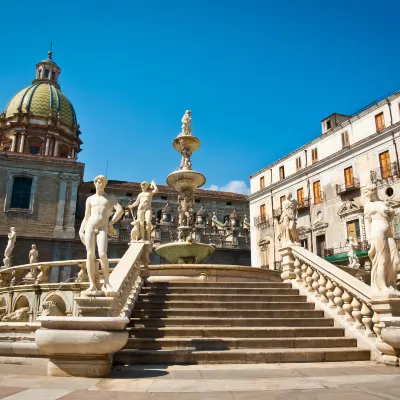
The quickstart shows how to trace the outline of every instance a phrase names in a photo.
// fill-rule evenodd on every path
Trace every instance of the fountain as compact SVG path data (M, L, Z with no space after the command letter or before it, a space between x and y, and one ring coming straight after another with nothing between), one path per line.
M198 262L214 252L214 246L195 242L195 220L193 208L194 198L193 194L194 190L204 185L206 181L204 175L199 172L192 170L191 156L200 146L200 140L192 135L191 122L191 111L187 110L182 119L182 131L172 142L174 149L178 151L182 157L179 169L171 173L166 180L167 184L178 191L178 210L179 214L178 229L179 233L178 237L178 241L161 245L156 248L157 253L172 263L185 264L192 264Z

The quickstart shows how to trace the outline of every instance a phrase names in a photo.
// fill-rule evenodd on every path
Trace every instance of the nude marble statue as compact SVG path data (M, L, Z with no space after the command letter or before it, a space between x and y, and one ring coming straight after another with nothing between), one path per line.
M107 249L108 241L107 234L112 235L113 231L113 225L119 220L123 213L123 208L117 201L114 195L105 193L105 188L108 182L104 176L100 175L94 179L94 184L96 189L96 193L88 198L86 202L85 216L83 220L79 231L79 235L82 242L86 247L87 255L87 262L86 266L89 279L89 288L83 293L90 296L97 296L102 295L104 291L107 295L113 293L113 289L109 282L109 264L107 256ZM96 277L99 273L96 271L95 250L96 244L103 274L104 283L101 289L96 282ZM110 222L109 219L115 209L115 212Z
M35 244L32 244L31 249L29 253L29 263L32 264L37 263L39 258L39 253Z
M10 233L8 235L8 242L4 253L4 257L3 262L5 267L9 267L13 266L11 261L13 249L14 249L17 236L16 235L16 231L15 227L11 227L10 229Z
M292 199L292 194L289 192L286 196L286 200L282 201L282 213L280 218L282 247L288 246L292 244L299 244L299 238L297 230L297 201Z
M127 207L131 209L137 207L137 219L138 223L139 233L141 240L145 240L145 231L147 235L147 240L151 240L151 234L152 226L151 222L152 214L152 210L151 206L153 195L159 191L154 181L152 181L151 184L144 182L141 183L142 192L138 196L135 202Z
M364 215L367 237L370 243L370 248L368 255L372 262L371 269L371 287L376 291L380 292L395 291L397 275L400 271L400 258L398 250L390 228L390 223L395 216L395 212L388 202L380 200L377 193L377 186L372 184L364 188L363 193L367 201L364 207Z

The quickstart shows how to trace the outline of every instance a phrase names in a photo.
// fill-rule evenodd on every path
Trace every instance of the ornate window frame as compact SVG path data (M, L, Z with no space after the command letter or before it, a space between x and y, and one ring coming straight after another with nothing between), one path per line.
M6 192L4 207L4 212L21 212L25 213L32 214L34 209L34 202L36 194L37 188L38 174L33 173L29 170L14 169L9 171L7 175ZM32 183L29 204L29 208L25 209L19 208L10 208L11 202L14 180L14 179L18 177L23 177L32 179Z

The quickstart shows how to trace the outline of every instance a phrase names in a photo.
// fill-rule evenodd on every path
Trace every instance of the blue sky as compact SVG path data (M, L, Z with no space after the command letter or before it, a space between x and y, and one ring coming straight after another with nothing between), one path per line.
M367 104L400 88L398 67L400 58L398 28L400 2L387 0L321 1L188 0L126 1L70 1L43 4L31 1L7 2L2 3L2 25L3 48L0 66L0 103L3 108L11 97L34 78L35 63L46 57L49 41L53 40L53 59L62 67L61 88L74 104L82 131L83 149L78 159L86 164L84 179L88 180L100 173L105 174L108 159L108 178L135 181L155 179L159 183L165 183L166 176L179 166L180 156L171 146L172 139L180 132L181 118L186 109L192 109L193 132L203 143L192 158L193 168L206 174L206 187L245 190L248 185L248 176L320 134L320 120L333 112L352 113Z

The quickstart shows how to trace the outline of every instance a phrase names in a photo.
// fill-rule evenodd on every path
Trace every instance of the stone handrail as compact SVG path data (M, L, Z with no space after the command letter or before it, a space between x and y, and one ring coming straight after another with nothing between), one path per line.
M300 293L305 295L321 309L334 318L336 322L347 330L351 335L356 336L360 343L371 349L372 358L378 361L398 366L400 351L400 292L395 291L388 293L374 292L372 288L344 271L300 246L292 246L280 249L282 270L281 278L285 282L291 282L294 288L299 289Z
M81 269L75 280L78 282L88 282L88 279L86 271L86 259L77 259L73 260L66 260L60 261L42 262L20 265L7 268L0 268L0 288L24 284L34 284L49 283L49 278L51 267L70 266L77 266ZM121 259L109 259L109 264L117 264ZM95 262L100 263L99 258Z

